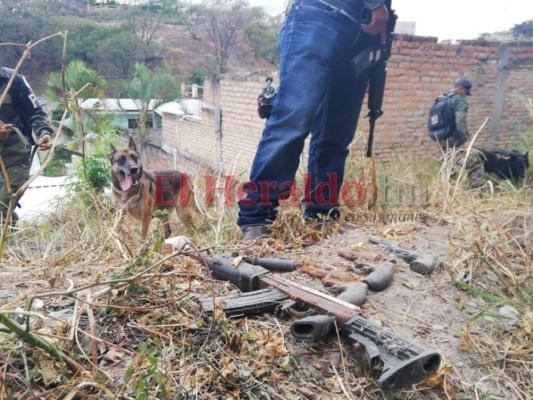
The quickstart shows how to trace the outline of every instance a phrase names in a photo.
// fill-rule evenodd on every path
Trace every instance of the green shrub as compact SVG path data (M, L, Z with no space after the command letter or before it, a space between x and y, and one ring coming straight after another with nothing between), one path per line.
M89 190L92 190L97 193L102 193L105 188L108 187L111 179L109 164L106 160L95 158L86 158L85 163L85 173L82 162L76 169L76 175L77 181L73 188L77 192L85 192Z

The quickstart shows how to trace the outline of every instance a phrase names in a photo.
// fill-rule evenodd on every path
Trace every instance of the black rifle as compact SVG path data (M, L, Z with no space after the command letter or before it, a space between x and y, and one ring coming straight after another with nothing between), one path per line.
M391 7L391 0L386 0L385 5L388 11L389 17L387 25L386 43L383 45L379 36L371 38L371 46L355 56L352 61L354 65L355 75L358 76L363 72L370 68L369 77L368 104L369 111L367 115L369 119L369 131L368 142L366 148L366 157L371 157L373 144L375 122L383 113L382 106L384 94L387 71L387 61L390 56L391 52L396 21L398 17L395 12ZM363 12L362 24L368 24L371 20L371 11Z
M275 274L260 266L242 262L235 268L232 258L215 255L211 255L204 258L214 278L229 281L245 293L238 302L233 301L226 303L224 298L215 299L215 304L221 303L223 311L236 311L248 315L254 311L263 312L270 310L284 300L290 298L299 305L306 305L320 313L294 322L291 326L291 333L297 338L323 339L337 326L342 334L350 340L360 344L365 351L365 359L372 370L380 373L378 384L382 390L395 390L421 381L438 370L441 363L441 357L438 353L390 333L359 315L360 311L359 307L316 290L290 281ZM215 306L212 299L206 299L201 302L205 312L212 313ZM257 290L257 299L254 294Z

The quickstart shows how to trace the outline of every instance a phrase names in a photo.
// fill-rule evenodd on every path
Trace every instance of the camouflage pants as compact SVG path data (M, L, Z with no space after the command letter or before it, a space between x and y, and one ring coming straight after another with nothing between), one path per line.
M11 193L14 193L29 179L31 145L27 142L23 143L17 134L11 133L8 138L0 142L0 154L2 158L8 174L11 187ZM0 173L0 213L3 221L7 212L10 199L10 194L6 185L3 173ZM12 218L16 221L17 218L14 212Z
M468 137L463 133L459 131L455 131L448 139L440 140L439 141L441 148L446 150L450 149L457 148L457 149L464 145L468 139Z
M462 152L455 156L453 168L452 178L457 178L464 164L464 169L463 176L466 176L466 181L469 187L474 188L478 188L484 185L490 179L489 174L485 172L482 159L483 155L478 151L472 148L465 163L465 153Z

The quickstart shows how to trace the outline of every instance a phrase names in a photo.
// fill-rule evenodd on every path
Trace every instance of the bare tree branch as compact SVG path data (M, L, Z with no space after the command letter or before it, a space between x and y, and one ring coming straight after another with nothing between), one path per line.
M163 13L152 10L153 1L150 1L146 6L142 7L135 5L126 6L126 12L125 14L129 25L134 33L149 46L152 42L155 34L160 30L163 24L164 15Z
M206 0L203 4L206 10L205 17L203 20L203 24L209 39L215 45L215 54L218 74L227 72L227 64L230 56L235 47L242 38L243 31L246 24L250 17L249 8L246 0Z

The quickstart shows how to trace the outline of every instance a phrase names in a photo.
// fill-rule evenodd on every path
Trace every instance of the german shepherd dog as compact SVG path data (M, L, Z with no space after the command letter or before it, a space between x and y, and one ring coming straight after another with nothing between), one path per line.
M190 230L194 226L191 213L193 201L193 191L188 184L187 175L178 171L160 171L149 173L143 170L141 159L134 139L130 137L127 149L117 150L112 144L110 153L112 188L112 197L117 209L141 221L141 232L143 239L147 235L154 210L170 210L175 209L182 223ZM164 237L168 238L171 232L168 217L163 219Z

